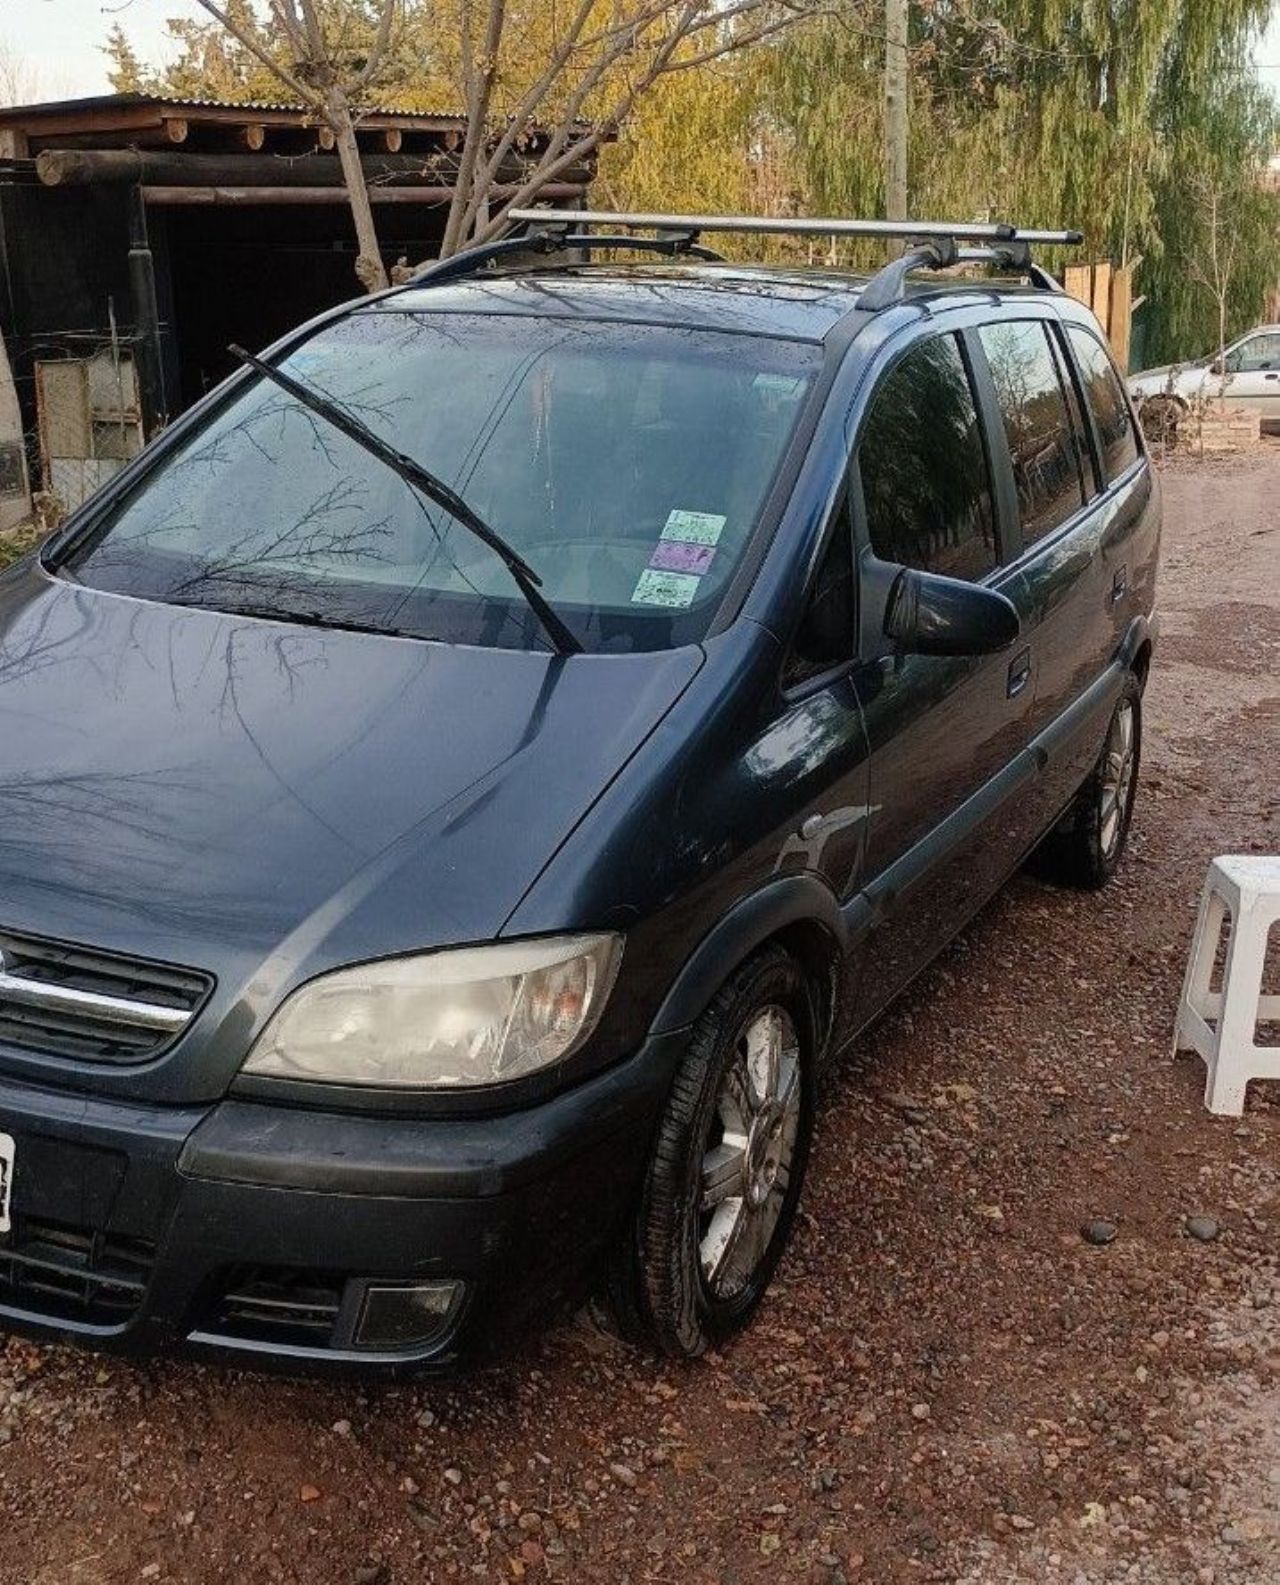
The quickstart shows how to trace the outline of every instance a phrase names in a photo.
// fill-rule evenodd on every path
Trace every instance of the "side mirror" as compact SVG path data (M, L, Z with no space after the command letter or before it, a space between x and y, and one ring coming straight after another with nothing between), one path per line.
M904 568L896 579L888 599L883 623L885 634L910 654L949 656L994 654L1011 645L1020 633L1020 619L1016 607L1005 595L983 586L935 574Z

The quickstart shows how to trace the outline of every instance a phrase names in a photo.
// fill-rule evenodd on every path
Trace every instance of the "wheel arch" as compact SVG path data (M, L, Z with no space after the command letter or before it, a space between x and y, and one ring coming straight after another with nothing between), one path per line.
M805 872L775 880L736 903L703 938L670 988L650 1028L653 1035L670 1033L693 1024L736 968L761 947L777 943L800 963L813 985L817 999L822 1044L830 1034L837 1011L839 968L848 944L848 928L835 895L819 877Z
M1145 688L1152 658L1155 640L1158 635L1158 621L1145 615L1137 615L1128 625L1118 649L1116 658L1124 669L1135 674L1141 688Z

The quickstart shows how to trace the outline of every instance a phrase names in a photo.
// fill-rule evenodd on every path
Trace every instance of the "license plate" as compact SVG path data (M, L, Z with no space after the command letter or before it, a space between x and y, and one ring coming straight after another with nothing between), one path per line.
M10 1211L16 1147L14 1137L0 1132L0 1235L10 1231Z

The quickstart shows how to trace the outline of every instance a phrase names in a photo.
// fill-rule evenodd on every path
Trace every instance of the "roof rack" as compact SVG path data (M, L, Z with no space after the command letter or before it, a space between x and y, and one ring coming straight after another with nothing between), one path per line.
M1084 240L1081 231L1022 228L1000 223L656 214L534 208L510 210L507 219L520 229L514 234L426 265L416 271L408 286L436 285L472 274L491 261L507 255L624 248L719 262L722 256L700 243L702 232L866 237L904 240L915 244L875 274L861 293L860 307L874 312L903 297L911 270L946 268L962 262L985 262L1025 275L1040 289L1059 290L1057 281L1031 261L1030 245L1074 245ZM584 229L602 226L610 228L605 234ZM637 231L656 231L653 237L633 235Z
M901 221L827 218L690 215L551 209L512 209L506 217L513 223L583 227L604 225L625 230L640 229L689 233L695 238L703 232L871 237L908 240L951 239L957 242L1022 242L1044 245L1072 245L1083 241L1083 234L1075 230L1049 230L1017 227L1004 223L956 223L944 221Z

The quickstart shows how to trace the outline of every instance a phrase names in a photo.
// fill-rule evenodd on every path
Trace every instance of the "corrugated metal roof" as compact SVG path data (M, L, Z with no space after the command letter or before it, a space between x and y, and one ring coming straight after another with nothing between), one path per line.
M124 110L155 106L190 112L205 110L243 112L248 116L254 113L315 114L308 107L285 101L239 101L210 98L186 98L168 94L120 93L0 108L0 122L20 121L48 116L64 116L78 112L106 114L113 109ZM382 106L362 113L362 122L374 122L390 116L400 120L420 118L426 121L450 120L464 125L465 115L453 108L425 109L419 107Z

